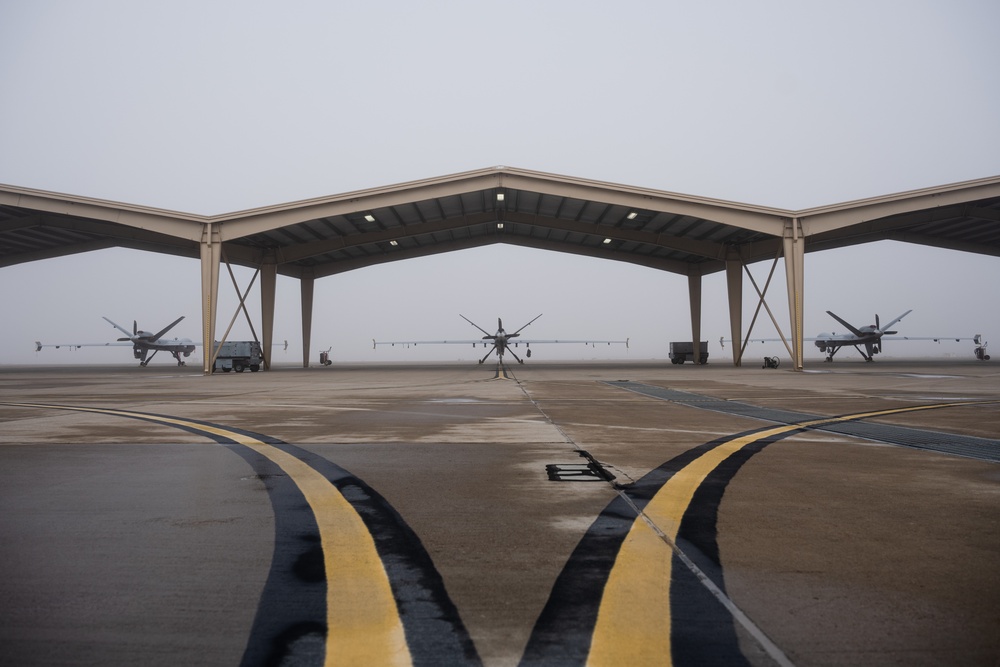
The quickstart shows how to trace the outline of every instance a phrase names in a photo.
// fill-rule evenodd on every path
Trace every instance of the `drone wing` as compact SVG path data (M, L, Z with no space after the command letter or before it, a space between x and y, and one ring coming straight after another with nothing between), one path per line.
M585 339L569 340L571 339L519 339L510 344L514 345L547 344L581 344L593 346L600 344L612 345L617 344L623 344L628 348L630 339L620 340L607 340Z
M779 342L777 343L786 342L779 338L762 338L752 337L741 341L747 343L758 343ZM719 343L724 349L727 344L732 344L732 340L720 336ZM810 342L820 340L820 338L814 337L803 337L803 342Z
M383 341L377 341L373 339L373 350L376 346L383 345L394 346L398 345L407 347L411 346L424 345L449 344L474 345L486 345L483 339L469 339L439 340Z
M83 347L99 347L122 346L132 346L132 342L116 342L94 343L72 343L44 344L39 341L35 341L35 352L41 351L44 347L57 348L66 347L72 349Z
M947 341L953 341L957 342L966 341L979 342L975 336L970 337L956 336L925 336L921 337L911 336L893 336L887 335L882 337L884 339L914 341L932 341L936 342Z

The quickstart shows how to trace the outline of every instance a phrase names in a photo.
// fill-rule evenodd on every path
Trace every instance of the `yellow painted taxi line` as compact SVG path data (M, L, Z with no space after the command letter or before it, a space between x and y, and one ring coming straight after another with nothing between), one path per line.
M493 380L494 379L497 380L497 379L508 380L514 379L510 374L506 366L498 363Z
M329 480L302 461L278 448L240 432L183 419L122 410L22 403L14 405L115 415L174 425L223 437L254 450L277 464L299 488L312 510L319 530L327 582L327 630L325 664L329 667L341 665L411 665L412 661L403 628L386 573L375 547L374 541L357 512Z
M712 471L733 454L749 444L789 432L832 423L916 411L974 404L962 402L889 409L779 426L732 439L706 452L676 473L659 489L634 522L619 551L603 592L587 664L594 666L630 664L672 664L670 590L674 544L682 520L696 491Z

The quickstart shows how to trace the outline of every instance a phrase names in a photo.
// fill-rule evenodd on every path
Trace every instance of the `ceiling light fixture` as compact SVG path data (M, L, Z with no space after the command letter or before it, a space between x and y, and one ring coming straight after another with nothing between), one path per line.
M375 222L375 219L373 215L369 214L365 214L364 218L368 223Z
M627 219L629 220L633 220L638 216L638 212L632 211L627 215Z
M612 239L610 238L605 238L603 242L605 244L610 244L612 241Z
M390 243L391 246L398 246L398 242L395 240L391 240Z
M503 229L504 227L504 223L502 222L498 222L497 225L497 229Z
M496 195L496 199L499 203L500 202L504 201L506 195L502 192L498 192Z

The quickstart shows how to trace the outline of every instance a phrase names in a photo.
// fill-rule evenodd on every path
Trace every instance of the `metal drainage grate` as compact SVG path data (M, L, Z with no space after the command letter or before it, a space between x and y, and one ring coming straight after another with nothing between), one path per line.
M586 450L574 450L582 457L587 459L586 463L552 464L546 464L546 470L549 481L606 482L614 484L616 477L591 455Z

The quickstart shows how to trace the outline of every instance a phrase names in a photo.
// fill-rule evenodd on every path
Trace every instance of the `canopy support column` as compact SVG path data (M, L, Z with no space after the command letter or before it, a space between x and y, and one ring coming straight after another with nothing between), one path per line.
M204 223L200 242L201 278L202 330L203 360L203 374L209 376L212 372L212 359L214 355L214 345L220 265L222 244L220 229L212 223Z
M787 284L791 335L792 341L793 363L794 370L801 371L804 365L803 334L804 257L804 244L805 240L800 219L793 218L786 223L783 235L783 251L785 259L785 269Z
M730 324L734 366L741 367L742 357L742 264L739 258L727 258L726 263L726 272L730 319Z
M695 364L699 364L702 352L701 345L701 320L702 298L702 277L700 268L692 267L689 271L688 278L689 300L691 318L692 336L692 342Z
M314 284L315 280L313 272L309 271L308 273L304 272L300 279L301 287L302 331L303 363L303 368L308 368L309 364L313 307Z
M266 257L261 268L261 313L262 319L261 344L263 355L264 369L269 371L271 364L271 359L273 351L273 333L276 286L277 265L274 261L273 255Z

